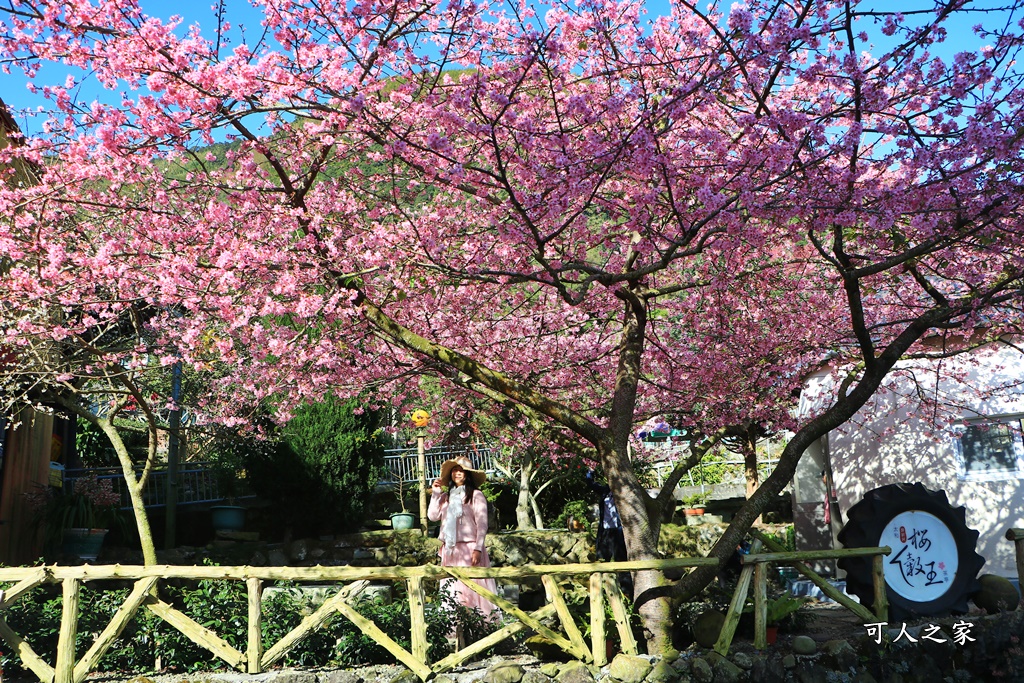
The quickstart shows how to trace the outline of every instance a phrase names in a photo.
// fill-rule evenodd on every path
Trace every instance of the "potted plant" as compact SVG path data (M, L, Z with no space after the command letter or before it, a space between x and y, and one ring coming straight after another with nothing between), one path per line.
M696 493L682 499L684 510L684 514L688 516L696 516L705 514L705 506L707 499L707 493Z
M76 556L83 560L95 560L108 532L113 525L124 523L119 514L121 496L114 488L113 480L92 475L69 481L63 489L46 487L31 496L30 505L35 508L35 522L44 528L46 546L50 548L60 547L64 555Z
M581 500L575 500L566 503L561 513L555 522L556 527L560 527L564 526L568 531L576 533L589 533L591 526L591 522L592 506L586 502Z
M416 520L415 515L408 511L405 504L405 490L406 484L400 474L397 478L395 486L395 493L401 509L400 512L394 513L390 516L393 530L407 530L413 528Z
M776 640L779 626L793 615L809 599L805 597L796 597L788 593L775 598L768 598L766 606L766 642L773 645Z
M240 531L244 528L247 511L245 507L236 505L235 501L242 491L245 472L242 452L243 444L231 442L224 446L213 454L210 462L211 466L210 470L217 484L219 494L223 496L225 503L210 507L211 521L214 531Z

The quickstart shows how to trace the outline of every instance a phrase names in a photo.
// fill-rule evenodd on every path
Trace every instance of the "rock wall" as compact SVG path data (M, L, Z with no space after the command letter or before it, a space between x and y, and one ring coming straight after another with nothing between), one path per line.
M424 538L417 530L401 531L385 530L320 539L300 539L287 543L270 543L254 540L244 533L234 534L227 533L205 547L184 547L158 552L159 562L171 564L194 564L208 558L222 565L281 566L345 565L364 566L412 566L437 562L440 543L436 538ZM485 543L494 566L520 565L530 563L580 563L593 561L595 557L594 541L586 534L555 530L489 533ZM132 553L110 553L100 556L100 562L132 564ZM684 527L684 534L696 539L710 532L699 531L700 527ZM708 545L701 541L690 541L693 547ZM715 538L722 532L717 526L713 534Z
M318 539L306 538L284 543L270 543L258 540L254 534L244 532L224 533L216 540L204 547L184 547L158 552L159 562L170 564L195 564L208 558L222 565L279 566L347 565L364 566L411 566L436 562L439 546L437 538L423 538L417 530L401 531L383 530ZM588 534L554 530L506 531L487 534L486 543L493 566L507 566L534 563L584 563L596 560L594 541ZM721 523L705 523L686 526L664 525L659 548L666 556L704 556L728 526ZM141 553L105 550L99 560L104 563L141 563ZM768 527L770 534L776 527Z

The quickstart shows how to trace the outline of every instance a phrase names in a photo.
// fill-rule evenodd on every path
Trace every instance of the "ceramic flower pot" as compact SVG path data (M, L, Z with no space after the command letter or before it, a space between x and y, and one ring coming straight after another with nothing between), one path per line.
M404 530L413 529L415 522L415 517L412 513L406 512L399 512L391 515L392 528L395 530Z
M246 508L239 506L224 505L220 506L212 506L210 509L213 529L216 531L240 531L244 528L246 515Z
M86 561L92 561L96 560L108 531L107 529L71 528L64 530L61 549L64 554L70 556L75 556Z

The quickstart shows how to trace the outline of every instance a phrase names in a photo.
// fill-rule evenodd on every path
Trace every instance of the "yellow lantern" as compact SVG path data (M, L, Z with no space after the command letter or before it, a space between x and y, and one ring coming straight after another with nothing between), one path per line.
M422 428L427 426L429 421L430 415L427 411L420 409L413 412L411 416L411 420L414 426Z

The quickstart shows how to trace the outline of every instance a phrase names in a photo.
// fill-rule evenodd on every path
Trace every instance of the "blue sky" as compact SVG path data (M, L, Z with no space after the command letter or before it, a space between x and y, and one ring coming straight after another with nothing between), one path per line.
M174 15L180 15L183 20L181 29L196 22L202 27L202 34L212 36L217 25L214 0L139 0L144 12L167 21ZM29 133L37 131L40 121L27 115L24 111L40 107L49 108L49 103L41 93L33 94L27 87L28 81L18 69L12 69L10 74L0 74L0 96L11 110L24 130ZM246 25L248 34L259 29L262 16L247 0L225 0L226 16L233 26ZM48 65L41 69L36 84L62 83L70 71L58 65ZM90 88L87 83L81 90L82 98L87 101L109 98L113 93L98 86ZM76 77L81 75L81 71L74 71Z
M41 93L35 95L28 90L26 78L17 70L12 70L11 74L0 74L0 94L27 134L39 132L41 118L32 116L25 111L49 105ZM166 20L176 14L183 17L183 27L198 22L204 35L212 36L216 25L214 0L141 0L142 9L148 14ZM949 26L950 38L934 52L946 58L959 51L977 49L983 43L970 31L973 24L998 20L1006 16L996 13L978 13L964 18ZM237 30L240 25L247 27L247 36L258 34L262 14L250 5L249 0L225 0L227 18ZM58 65L49 65L40 71L36 84L63 83L68 71ZM113 99L114 93L86 83L78 93L83 102L95 99ZM928 6L927 0L912 3L905 0L877 0L879 8L891 9ZM648 0L648 16L652 18L667 11L667 0ZM875 26L867 22L861 29L869 33L876 44L882 45L887 40ZM1003 4L998 0L985 0L971 5L980 9L993 8ZM727 0L722 6L731 5Z

